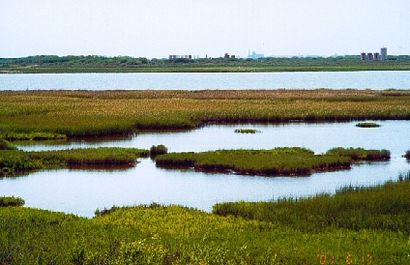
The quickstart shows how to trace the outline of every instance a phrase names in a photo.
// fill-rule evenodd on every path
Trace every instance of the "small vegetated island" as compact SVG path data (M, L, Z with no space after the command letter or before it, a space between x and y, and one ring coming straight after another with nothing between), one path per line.
M384 161L390 159L390 152L386 150L367 150L360 148L338 148L332 149L324 154L316 155L313 151L303 148L295 147L293 148L277 148L270 150L223 150L195 153L191 152L179 153L170 153L158 156L155 158L157 166L167 168L193 168L198 171L211 172L231 172L243 175L262 175L266 176L289 175L309 175L315 172L330 171L345 169L349 169L353 163L364 161Z
M374 122L360 122L356 124L356 127L363 128L375 128L380 127L380 124L378 124Z
M260 133L260 131L259 130L248 128L250 129L246 128L241 128L243 129L235 129L235 131L233 132L240 134L251 134Z
M149 151L140 149L128 148L110 148L106 147L82 149L76 149L57 151L28 152L17 150L13 150L12 146L8 145L8 150L0 150L0 176L12 176L26 173L32 171L46 169L69 168L103 168L107 169L114 168L125 168L134 166L138 157L148 157ZM0 145L5 142L4 140L0 140Z

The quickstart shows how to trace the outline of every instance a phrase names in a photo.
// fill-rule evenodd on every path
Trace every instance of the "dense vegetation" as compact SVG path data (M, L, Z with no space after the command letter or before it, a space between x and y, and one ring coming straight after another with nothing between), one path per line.
M267 72L290 71L350 71L373 70L410 70L410 56L389 56L389 61L361 61L359 56L320 57L262 58L257 60L247 59L229 59L217 58L186 60L188 59L167 60L169 59L156 59L136 58L125 56L112 57L94 56L64 56L42 55L40 56L32 56L21 58L0 58L0 73L14 72L29 73L60 73L83 72Z
M380 125L374 122L360 122L356 124L356 127L365 128L371 128L380 127Z
M113 209L92 219L85 219L70 215L26 208L14 207L0 208L0 264L6 264L209 264L318 264L325 259L327 264L345 264L348 260L355 264L409 264L408 256L410 249L408 244L410 212L410 183L407 176L396 182L373 188L347 188L333 196L318 196L307 199L260 203L232 203L215 205L214 210L218 215L175 206L164 207L157 205Z
M159 155L165 154L168 153L168 150L166 146L162 145L155 145L157 146L152 146L150 149L150 156L153 158Z
M104 91L100 92L88 91L54 91L0 92L0 135L16 135L38 133L46 133L60 137L76 137L122 135L131 133L136 130L162 130L194 128L209 122L225 123L244 122L274 122L305 121L309 122L363 120L368 119L410 119L410 91L367 91L345 90L340 91L322 90L307 91L295 90L261 91L199 91L195 92L183 91Z
M158 156L155 158L157 166L168 168L193 168L198 171L213 172L232 172L244 175L265 175L269 176L284 175L308 175L314 172L339 170L349 168L353 162L360 161L377 161L390 159L390 152L386 150L367 150L360 148L338 148L330 150L325 154L319 155L315 155L313 151L303 148L295 147L293 148L277 148L270 150L222 150L196 153L192 152L178 153L170 153Z
M13 145L8 141L0 138L0 151L5 150L16 150L16 147Z
M408 234L410 233L410 194L408 191L410 188L410 172L399 177L399 182L389 182L382 186L370 187L345 187L338 191L332 196L323 194L308 198L297 199L289 198L282 199L277 202L239 202L221 203L214 206L213 213L224 216L231 215L251 220L267 221L279 225L288 225L304 231L315 232L326 230L330 227L344 228L358 231L363 229L380 230L387 230L401 232Z
M404 156L407 160L410 160L410 150L407 150Z
M2 196L4 197L0 197L0 207L10 207L23 206L25 202L24 201L22 198L16 197L6 197Z
M148 156L148 151L144 150L129 148L102 148L76 149L56 151L29 152L14 150L0 151L0 176L14 175L34 170L55 168L76 167L86 167L90 168L101 167L129 167L134 165L137 158Z

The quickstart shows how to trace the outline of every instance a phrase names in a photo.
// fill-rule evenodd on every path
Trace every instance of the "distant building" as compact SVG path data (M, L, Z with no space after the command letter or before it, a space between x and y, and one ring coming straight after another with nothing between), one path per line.
M251 54L248 50L248 58L251 59L255 59L264 58L264 54L259 54L254 51L253 50Z
M387 48L381 48L381 52L380 53L376 52L375 53L369 52L368 53L362 52L360 55L360 59L363 61L374 61L387 60Z
M383 61L388 59L387 49L388 48L384 47L382 49L381 47L380 54L380 60L381 60Z
M228 58L235 59L236 57L236 55L230 55L229 53L225 53L223 58L226 59L230 59Z
M191 60L193 58L192 55L169 55L169 60L183 59L187 59Z

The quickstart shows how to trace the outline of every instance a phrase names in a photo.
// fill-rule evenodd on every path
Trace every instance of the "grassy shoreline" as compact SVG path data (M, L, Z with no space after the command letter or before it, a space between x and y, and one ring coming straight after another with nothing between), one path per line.
M283 200L278 202L236 203L227 203L215 205L213 214L178 206L161 206L157 204L116 208L105 212L91 219L82 218L68 214L18 207L0 207L0 258L3 264L38 264L40 259L42 264L165 264L320 264L320 260L334 260L336 264L344 264L347 258L352 259L354 265L364 260L364 264L408 264L409 245L408 247L410 213L409 180L408 174L394 182L368 188L346 188L333 195L320 195L310 198L295 200Z
M204 91L59 91L34 91L18 92L4 91L0 92L0 135L7 135L10 139L22 137L35 138L32 134L38 133L41 139L49 137L59 139L70 138L98 137L129 134L139 130L160 131L164 130L191 129L210 123L281 123L294 121L317 122L330 122L360 120L410 120L410 91L370 91L347 90L335 91L322 89L309 91L297 90L216 91L212 90Z
M128 168L135 165L137 158L142 157L148 157L149 151L140 149L130 148L115 148L101 147L99 148L75 149L56 151L28 152L16 150L6 150L0 151L0 177L7 176L14 176L25 173L38 170L61 168L119 168Z

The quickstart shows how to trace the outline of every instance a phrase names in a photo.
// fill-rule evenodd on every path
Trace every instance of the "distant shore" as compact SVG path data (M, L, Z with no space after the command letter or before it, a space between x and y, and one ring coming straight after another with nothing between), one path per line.
M174 60L162 59L154 59L127 57L79 56L64 56L43 55L39 56L32 56L21 58L0 58L0 73L117 73L144 73L151 72L155 73L163 72L167 73L178 72L213 72L217 73L232 72L300 72L339 71L410 71L410 56L405 55L397 56L389 56L389 60L383 61L361 61L359 56L354 55L334 57L311 57L273 58L273 57L257 59L258 60L240 58L230 59L217 58L207 59L178 59Z

